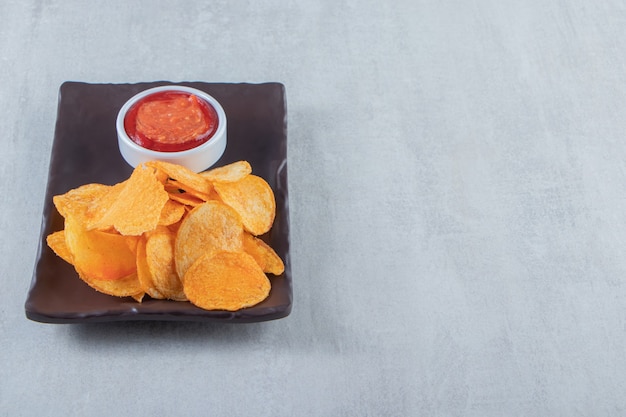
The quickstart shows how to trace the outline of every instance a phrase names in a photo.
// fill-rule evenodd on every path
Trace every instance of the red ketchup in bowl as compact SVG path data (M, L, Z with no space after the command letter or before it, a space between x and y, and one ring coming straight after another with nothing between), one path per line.
M132 141L147 149L164 152L174 152L192 149L208 141L214 134L218 127L218 116L216 111L210 104L193 94L181 91L164 91L151 94L141 99L130 108L124 119L124 128Z

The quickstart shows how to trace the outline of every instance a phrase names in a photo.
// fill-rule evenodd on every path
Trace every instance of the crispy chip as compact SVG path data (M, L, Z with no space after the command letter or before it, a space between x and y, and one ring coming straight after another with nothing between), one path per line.
M142 238L138 241L136 259L137 277L142 290L154 299L163 299L166 297L155 287L153 278L148 264L146 252L146 240Z
M221 310L234 311L256 305L268 297L271 285L267 277L253 258L244 252L218 252L212 255L206 253L192 265L187 272L184 279L184 291L190 302L199 307L208 310Z
M67 246L65 238L65 230L54 232L47 236L46 240L48 245L55 253L58 256L68 263L73 264L73 260L72 255L70 251Z
M187 187L183 184L176 180L168 179L165 185L166 191L170 192L174 190L182 191L200 199L206 202L209 198L210 192L206 193L198 191L190 187ZM212 191L212 186L211 189Z
M161 161L150 161L145 164L167 174L169 178L176 180L180 184L182 189L187 190L194 190L206 194L210 192L212 187L210 182L202 176L183 166Z
M200 173L200 175L212 182L235 182L240 180L251 173L252 171L251 165L246 161L238 161L233 163L206 171Z
M210 201L192 209L182 222L176 235L175 254L175 263L178 276L184 279L185 272L201 255L208 253L214 253L222 250L239 251L243 249L243 228L238 215L233 209L220 202Z
M100 230L112 227L121 234L138 236L147 231L153 230L158 224L161 212L169 197L163 186L157 179L154 170L139 164L134 170L117 197L115 201L98 222L92 225L91 228Z
M215 183L214 187L223 202L231 207L240 215L245 230L256 236L263 234L270 230L274 220L275 216L276 205L273 192L268 183L262 178L251 174L236 182L228 183Z
M243 243L245 252L251 255L257 262L264 272L279 275L284 272L284 263L274 250L262 240L248 233L244 233Z
M87 228L91 228L91 225L99 221L115 200L124 186L124 182L111 186L95 183L93 184L87 184L71 190L64 194L53 197L53 202L58 211L65 218L71 216Z
M176 201L170 199L166 203L163 208L157 225L168 226L177 223L182 217L185 213L184 205Z
M87 275L83 275L82 271L77 270L80 278L91 287L98 291L108 295L123 297L130 296L140 300L143 296L143 292L136 273L134 273L116 280L102 280Z
M174 252L175 234L170 231L166 228L160 228L148 236L145 249L147 263L154 287L161 294L168 299L182 301L186 300L181 281L178 276L174 261Z
M71 216L65 220L65 235L67 247L72 255L73 264L81 273L83 277L95 280L114 280L121 279L135 273L136 269L135 260L135 255L131 249L128 240L137 238L123 236L94 230L90 231L85 230L79 222L75 221Z
M170 199L179 203L183 205L183 206L194 207L198 206L204 203L205 201L185 192L169 192L168 194Z

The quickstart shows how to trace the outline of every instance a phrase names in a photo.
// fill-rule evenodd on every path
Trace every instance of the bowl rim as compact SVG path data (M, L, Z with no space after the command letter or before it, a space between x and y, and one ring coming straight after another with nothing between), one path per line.
M221 139L225 138L227 121L225 113L221 105L214 97L203 91L195 88L177 85L167 85L146 89L136 94L126 101L118 112L116 120L116 128L119 138L123 141L125 145L135 151L151 157L169 157L167 158L191 156L207 150L213 147L219 147ZM215 109L218 117L218 127L210 139L204 143L196 147L181 151L158 151L145 148L134 142L128 135L124 126L124 120L126 115L132 106L140 100L150 95L164 91L183 92L193 94L205 101Z

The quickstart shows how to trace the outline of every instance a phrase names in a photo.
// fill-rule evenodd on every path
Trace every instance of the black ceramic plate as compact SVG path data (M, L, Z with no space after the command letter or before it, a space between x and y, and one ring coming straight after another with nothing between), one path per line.
M112 185L126 179L132 170L119 153L115 125L116 113L128 99L140 91L153 87L172 84L168 82L129 84L91 84L67 81L60 87L57 120L52 151L38 254L31 285L25 305L26 317L32 320L49 323L67 323L142 320L247 322L265 321L285 317L291 312L292 290L289 250L289 216L288 209L286 107L284 86L279 83L249 84L228 84L193 82L175 83L203 90L217 99L225 110L228 121L228 142L226 150L216 167L239 160L248 160L252 166L253 173L266 179L274 191L277 205L276 218L272 230L261 237L272 246L285 262L285 272L280 276L269 275L272 287L269 297L258 305L234 312L202 310L189 303L145 298L141 304L130 298L119 298L98 293L80 280L72 266L66 263L51 251L45 241L47 235L63 228L63 219L52 203L52 197L84 184L95 182Z

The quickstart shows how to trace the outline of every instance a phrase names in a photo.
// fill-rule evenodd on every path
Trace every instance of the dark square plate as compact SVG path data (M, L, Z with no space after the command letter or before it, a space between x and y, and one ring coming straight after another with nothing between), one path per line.
M291 281L287 173L287 129L285 89L281 83L238 84L190 82L176 83L203 90L217 99L224 108L228 121L228 143L225 153L216 165L222 165L239 160L248 160L252 166L253 173L266 179L274 190L277 205L276 218L272 230L261 237L272 246L285 262L285 273L277 277L269 275L272 287L269 297L258 305L234 312L202 310L189 303L145 298L141 304L130 298L118 298L98 293L80 280L72 266L57 257L46 244L46 235L63 228L63 219L52 204L52 197L86 183L97 182L110 185L125 180L132 171L118 151L115 124L118 109L131 97L144 89L173 83L159 82L131 84L94 84L67 82L60 86L57 120L54 137L38 253L30 290L25 305L26 317L32 320L49 323L67 323L142 320L244 322L265 321L285 317L290 313L292 304L292 285Z

